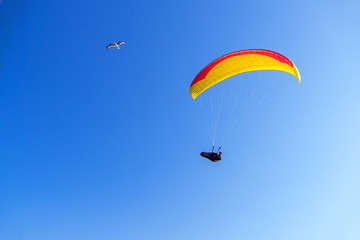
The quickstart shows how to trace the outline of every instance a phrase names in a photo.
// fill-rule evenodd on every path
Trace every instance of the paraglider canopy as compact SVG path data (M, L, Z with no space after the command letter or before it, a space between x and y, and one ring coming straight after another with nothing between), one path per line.
M249 49L247 50L243 50L230 53L218 58L209 64L199 72L192 82L189 89L191 97L194 99L204 91L220 81L237 74L249 71L262 70L278 70L288 72L296 76L299 83L301 78L296 67L288 58L281 54L270 50L262 49Z

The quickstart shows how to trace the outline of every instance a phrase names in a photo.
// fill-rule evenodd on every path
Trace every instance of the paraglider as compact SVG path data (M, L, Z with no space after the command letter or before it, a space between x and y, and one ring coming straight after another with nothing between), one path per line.
M287 72L295 76L299 83L301 79L300 74L295 64L283 55L274 51L263 49L249 49L232 52L222 56L216 59L210 63L199 72L193 80L189 89L189 93L194 100L202 93L214 85L234 75L245 72L261 70L277 70ZM202 152L200 156L207 158L212 161L216 162L221 160L221 152L214 153L212 149L212 152ZM216 133L213 138L213 144L214 144ZM212 106L212 97L210 103ZM222 144L219 149L221 148Z
M214 146L212 149L212 152L201 152L201 156L206 158L212 161L213 162L217 162L221 160L221 158L222 152L220 152L221 146L218 150L216 154L214 151Z

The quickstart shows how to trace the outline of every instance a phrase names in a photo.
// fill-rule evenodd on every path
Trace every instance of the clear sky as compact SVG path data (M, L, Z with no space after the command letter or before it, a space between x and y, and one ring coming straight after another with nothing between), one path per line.
M320 240L360 240L360 83L359 79L360 1L204 1L189 0L175 1L105 0L101 1L49 0L0 0L0 240L99 240L189 239L260 240ZM234 131L223 149L223 161L213 163L199 156L201 151L208 151L211 147L200 110L188 93L189 85L197 73L209 62L226 53L247 48L263 48L281 52L297 65L303 80L299 85L291 74L281 74L287 84L260 104L249 101L249 114L241 126ZM105 48L108 43L119 40L128 41L120 50ZM238 89L246 95L247 87ZM268 84L269 89L275 92L275 86Z

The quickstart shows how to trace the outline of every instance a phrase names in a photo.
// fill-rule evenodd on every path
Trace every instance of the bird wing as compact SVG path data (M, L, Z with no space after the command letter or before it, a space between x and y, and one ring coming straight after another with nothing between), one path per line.
M110 47L115 47L115 44L109 44L106 48L108 49Z
M116 43L119 45L124 44L126 44L126 42L122 41L120 41Z

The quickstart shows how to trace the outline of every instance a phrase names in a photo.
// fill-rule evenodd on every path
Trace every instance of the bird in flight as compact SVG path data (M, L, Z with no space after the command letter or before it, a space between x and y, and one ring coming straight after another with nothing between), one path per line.
M119 42L116 43L116 42L110 44L105 48L107 49L111 47L117 47L118 50L120 48L118 47L122 44L126 44L127 43L123 41L119 41Z

